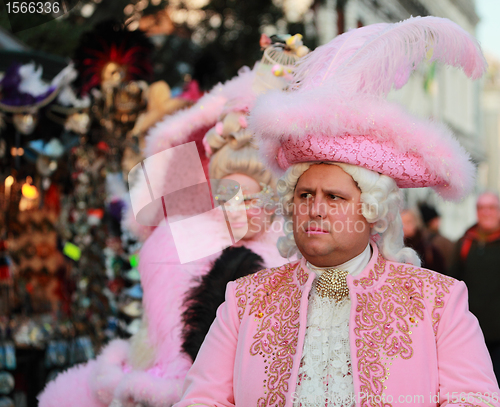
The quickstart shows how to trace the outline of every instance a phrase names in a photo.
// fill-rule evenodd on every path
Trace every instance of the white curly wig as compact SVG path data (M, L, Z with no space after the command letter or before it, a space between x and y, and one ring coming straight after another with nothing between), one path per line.
M393 179L362 167L349 164L329 162L309 162L292 165L283 176L278 182L277 189L280 200L280 207L285 221L283 226L285 235L278 240L278 248L282 256L289 258L296 253L300 256L293 235L293 219L292 221L294 191L300 176L313 164L330 164L339 166L353 178L361 192L362 214L370 224L374 224L371 233L381 236L375 241L383 256L390 261L402 262L420 266L421 262L416 252L412 249L404 246L402 223L400 212L402 205L402 195L398 187Z

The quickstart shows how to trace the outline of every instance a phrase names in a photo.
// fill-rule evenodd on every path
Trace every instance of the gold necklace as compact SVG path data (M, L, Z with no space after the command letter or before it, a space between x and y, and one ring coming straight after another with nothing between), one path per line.
M321 275L318 280L316 284L316 289L318 293L322 297L334 298L337 302L348 296L349 292L346 279L348 272L344 270L336 269L326 269Z

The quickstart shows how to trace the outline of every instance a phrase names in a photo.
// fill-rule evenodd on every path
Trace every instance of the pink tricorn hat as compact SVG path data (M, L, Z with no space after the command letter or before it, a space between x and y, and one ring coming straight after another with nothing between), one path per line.
M446 19L435 17L416 17L394 24L376 24L349 31L309 54L299 62L295 75L295 81L289 92L271 92L259 98L250 114L249 125L256 135L263 157L279 175L295 163L331 161L358 165L393 178L400 188L433 187L444 199L459 200L473 188L475 168L468 154L445 125L413 116L398 104L389 102L384 98L392 88L400 89L407 81L412 71L424 60L442 62L462 69L469 78L477 79L485 72L487 64L476 40L456 24Z

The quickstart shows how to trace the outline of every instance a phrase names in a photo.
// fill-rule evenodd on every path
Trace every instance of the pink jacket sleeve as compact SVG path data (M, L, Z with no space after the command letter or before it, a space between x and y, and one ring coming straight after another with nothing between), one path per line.
M184 383L183 396L174 407L182 407L195 405L221 407L235 406L233 387L233 375L239 327L240 323L236 310L234 290L232 281L226 288L226 301L218 308L216 317L202 345L195 361L188 373Z
M446 307L443 311L436 338L440 388L440 406L499 406L499 392L489 354L484 342L484 338L477 319L468 309L468 297L466 285L460 280L447 301Z

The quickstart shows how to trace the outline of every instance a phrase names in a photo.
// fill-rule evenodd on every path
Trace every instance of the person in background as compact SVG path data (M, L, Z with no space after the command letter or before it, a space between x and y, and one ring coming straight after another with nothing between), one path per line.
M163 220L147 239L140 252L139 271L144 292L143 301L144 313L140 330L130 340L115 340L109 343L97 358L86 364L73 367L48 384L39 398L39 407L124 407L140 405L151 407L169 406L179 400L182 383L204 337L211 313L204 314L206 318L182 315L193 303L185 304L185 298L209 274L220 282L213 287L212 299L224 294L226 280L252 273L264 267L280 266L286 262L277 250L276 241L283 234L281 220L275 215L276 203L275 196L276 177L264 165L247 124L247 117L258 95L272 89L281 89L287 85L288 79L274 74L271 67L259 62L253 69L243 68L237 77L217 86L188 110L184 110L166 118L150 131L146 139L149 150L168 147L172 141L195 141L209 159L208 171L214 200L228 201L232 198L235 184L242 188L243 207L238 210L230 206L227 212L235 247L187 262L181 262L172 227L174 214L185 215L184 209L200 201L200 195L195 193L176 201L168 210L168 221ZM206 238L226 248L227 225L218 223L217 219L207 216L196 222L209 225L212 233ZM178 171L185 173L187 168L173 168L163 161L153 169L166 182ZM203 244L186 228L182 240L186 246L194 246L198 251ZM197 137L209 122L210 127L201 141ZM218 189L214 185L216 180L227 180ZM272 44L285 53L284 47ZM291 65L281 68L292 69Z
M417 253L422 261L422 266L443 273L447 271L444 258L438 249L426 237L426 232L419 211L415 208L410 208L402 211L401 215L403 226L404 239L405 245L414 249Z
M478 197L476 206L477 212L477 223L468 229L462 238L457 242L452 266L449 273L453 277L464 281L467 285L469 292L469 302L470 310L478 319L484 334L485 340L492 359L497 381L500 377L500 250L500 201L497 193L489 191L483 193Z
M425 202L421 202L418 206L421 215L425 226L424 233L424 239L436 248L444 259L444 265L446 271L450 269L455 244L440 233L441 216L433 206Z

